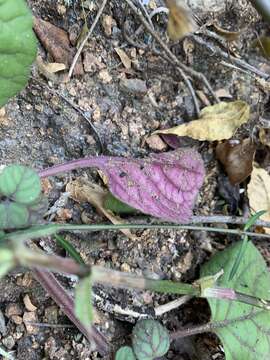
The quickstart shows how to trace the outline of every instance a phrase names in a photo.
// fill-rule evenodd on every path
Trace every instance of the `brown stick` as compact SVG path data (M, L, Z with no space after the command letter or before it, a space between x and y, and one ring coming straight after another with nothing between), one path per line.
M132 2L131 0L124 0L130 8L134 14L138 16L140 20L143 25L147 30L155 39L163 49L166 54L173 62L173 63L183 71L192 77L204 83L205 86L216 102L219 102L219 100L208 81L204 75L196 71L180 62L177 58L170 50L165 43L151 27L145 19L143 15L142 14Z

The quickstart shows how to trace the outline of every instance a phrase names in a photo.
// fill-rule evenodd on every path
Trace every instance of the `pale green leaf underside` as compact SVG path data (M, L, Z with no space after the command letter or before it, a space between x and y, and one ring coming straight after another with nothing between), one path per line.
M35 57L36 53L36 41L32 29L32 16L26 5L24 0L0 0L0 107L2 107L10 98L18 93L26 84L29 74L29 68Z
M212 299L208 299L212 313L212 322L222 322L220 327L215 330L222 342L227 360L270 360L270 311L263 310L252 306L237 302ZM270 275L263 258L259 252L253 244L249 242L236 274L233 279L229 281L229 275L238 253L241 247L242 241L217 254L207 263L203 266L201 275L204 276L217 273L220 269L224 269L224 275L219 279L218 286L232 288L240 292L270 300Z
M91 297L92 287L91 275L88 276L80 280L76 287L75 296L75 313L78 319L82 322L84 326L88 327L91 325L93 317L92 301Z

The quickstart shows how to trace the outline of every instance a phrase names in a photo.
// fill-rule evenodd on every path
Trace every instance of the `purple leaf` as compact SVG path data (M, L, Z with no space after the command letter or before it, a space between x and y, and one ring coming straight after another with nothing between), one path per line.
M200 155L194 150L186 148L159 154L152 154L149 158L141 159L101 156L88 158L72 161L62 165L58 165L40 172L40 177L48 176L82 167L98 167L106 174L109 180L109 188L113 195L132 207L137 209L144 213L166 220L181 223L188 222L199 190L203 182L204 176L204 169L203 162Z

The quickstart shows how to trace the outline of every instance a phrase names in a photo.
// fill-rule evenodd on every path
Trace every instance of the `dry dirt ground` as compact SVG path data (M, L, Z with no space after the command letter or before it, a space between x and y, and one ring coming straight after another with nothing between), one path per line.
M34 64L28 87L6 105L6 117L1 118L0 129L0 149L3 164L20 163L39 169L68 160L101 153L113 155L142 157L151 152L158 152L171 149L163 140L150 144L146 137L158 128L165 128L194 119L195 111L192 99L188 90L173 66L152 51L139 48L138 44L151 44L152 39L146 31L141 32L133 45L127 42L122 33L124 20L131 34L140 26L139 20L132 15L123 1L111 0L107 5L97 26L83 51L84 74L65 82L63 75L55 75L50 79ZM137 274L182 281L193 281L199 274L199 266L215 252L235 240L231 237L204 233L176 231L146 231L136 232L137 239L132 241L119 232L104 232L67 236L86 261ZM20 268L16 270L0 282L0 346L13 353L17 359L93 359L100 358L39 285L28 270ZM205 74L213 88L226 99L245 99L251 106L252 112L251 121L234 137L239 139L249 136L256 136L256 128L261 114L267 117L269 106L267 91L259 86L252 72L230 66L230 59L223 58L218 51L210 51L206 45L200 45L190 36L183 41L171 46L174 53L182 62ZM123 341L128 341L134 318L117 314L113 310L113 305L117 304L125 308L142 312L173 299L173 296L163 296L145 292L110 290L101 287L96 289L96 324L114 345L121 345ZM237 0L232 8L227 8L217 14L205 12L200 20L205 23L215 17L222 27L236 31L242 29L240 36L230 47L231 54L270 75L270 63L250 45L258 34L267 33L267 26L246 2ZM236 208L243 210L246 204L245 195L238 201L226 187L223 173L215 158L213 143L201 143L184 138L180 146L193 146L199 150L205 162L207 176L195 209L196 214L224 214L224 203L229 203L229 215L237 201ZM66 183L80 175L101 184L101 180L96 171L84 170L51 179L44 185L52 207L58 199L62 199L52 216L52 220L79 223L96 223L105 221L90 204L75 202L65 196ZM92 25L100 0L89 1L29 0L29 5L35 15L69 32L82 27L84 22L82 3L88 15L87 24ZM203 335L175 342L166 358L183 360L196 359L224 359L218 340L210 335ZM161 319L169 330L175 330L183 326L199 324L208 320L209 311L205 301L194 300L181 308L163 315ZM161 12L153 21L156 31L165 39L167 15ZM95 127L103 143L103 150L85 118L65 100L64 96L81 109ZM200 106L204 107L211 99L200 83L194 81L194 86L200 97ZM46 251L64 255L63 251L55 245L54 239L43 239L41 245ZM200 35L207 45L211 44L228 55L228 49L211 37ZM130 68L125 67L115 50L120 47L133 62ZM74 278L59 278L70 291L74 285ZM51 61L47 51L39 44L39 55L46 61ZM152 5L164 6L163 1L155 0L148 5L147 9L150 14ZM263 253L267 256L267 243L260 242ZM25 326L27 320L37 322L38 326ZM136 221L136 216L125 220Z

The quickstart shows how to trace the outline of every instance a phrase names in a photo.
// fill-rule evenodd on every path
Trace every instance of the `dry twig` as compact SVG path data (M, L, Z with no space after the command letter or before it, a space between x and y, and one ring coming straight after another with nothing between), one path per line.
M268 79L270 75L258 69L244 61L244 60L233 57L218 47L199 36L195 34L190 34L188 35L198 43L203 46L214 54L221 57L238 66L243 69L248 71L251 73L264 79ZM205 34L208 36L212 35L210 31L209 31ZM216 38L216 33L214 38L215 40Z
M170 50L163 40L159 36L152 28L150 24L146 20L142 14L140 10L138 10L131 0L125 0L125 1L135 15L137 15L143 25L147 30L159 44L173 65L180 69L181 71L177 70L182 75L184 73L200 81L204 84L208 91L215 100L216 102L220 102L205 76L180 62L177 58ZM185 76L184 80L190 91L192 85L186 81L188 76ZM193 88L192 95L194 101L194 99L195 91ZM196 100L195 99L195 105L197 109Z
M105 7L108 0L103 0L95 19L86 37L85 37L75 55L68 74L68 78L70 79L72 75L74 68L83 49L86 43L89 39L98 22L101 15Z

